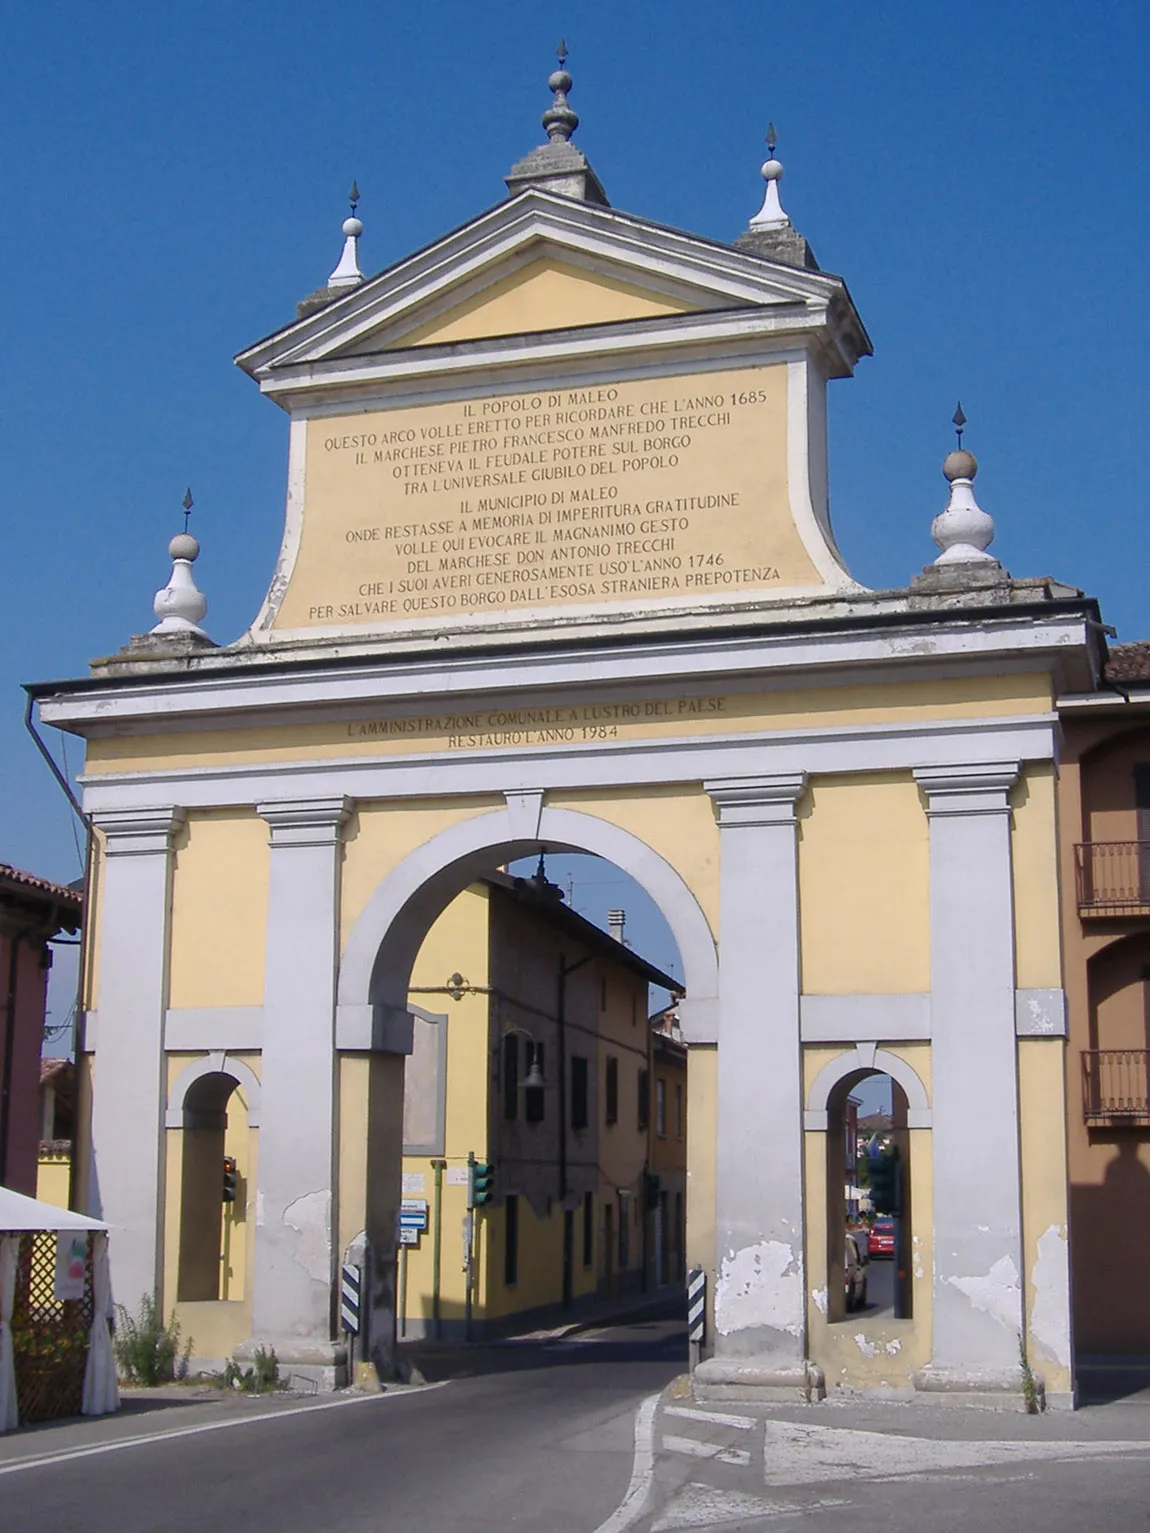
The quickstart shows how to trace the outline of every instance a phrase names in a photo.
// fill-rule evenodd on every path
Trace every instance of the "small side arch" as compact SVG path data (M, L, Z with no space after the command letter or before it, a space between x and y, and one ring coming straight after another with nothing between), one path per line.
M178 1129L184 1126L185 1102L189 1092L197 1082L209 1075L221 1075L229 1077L243 1090L247 1105L247 1120L249 1128L259 1127L260 1117L261 1087L258 1078L246 1062L218 1051L189 1063L173 1082L169 1096L165 1119L165 1127Z
M858 1043L854 1049L837 1056L825 1065L812 1083L804 1116L804 1128L826 1132L828 1125L828 1104L833 1090L840 1081L861 1071L875 1071L887 1074L900 1085L907 1098L907 1127L911 1129L932 1127L932 1119L929 1095L921 1078L911 1065L893 1052L879 1048L873 1043Z

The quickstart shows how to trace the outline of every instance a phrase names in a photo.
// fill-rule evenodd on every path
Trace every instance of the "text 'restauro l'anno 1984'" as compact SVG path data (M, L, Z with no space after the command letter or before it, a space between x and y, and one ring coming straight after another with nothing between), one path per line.
M820 581L793 523L787 492L786 367L779 365L399 408L308 422L303 521L299 551L274 626L287 629L443 619L577 605L614 606L818 585Z

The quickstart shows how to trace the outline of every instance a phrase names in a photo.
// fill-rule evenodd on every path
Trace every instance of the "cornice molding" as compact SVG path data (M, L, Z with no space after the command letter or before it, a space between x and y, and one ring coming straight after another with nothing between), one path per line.
M92 816L93 824L103 837L105 855L109 857L122 856L161 855L171 852L174 835L186 819L186 809L172 805L153 808L109 809L98 811Z
M272 848L308 846L334 846L340 842L354 806L352 799L345 795L334 795L310 799L298 799L264 802L256 805L256 812L270 827L270 844Z
M1009 814L1009 794L1018 778L1021 764L1015 760L1006 762L916 768L912 774L928 800L926 812L929 818L960 815Z
M797 804L807 787L807 773L803 771L750 778L736 778L704 781L704 790L712 800L720 829L795 824Z

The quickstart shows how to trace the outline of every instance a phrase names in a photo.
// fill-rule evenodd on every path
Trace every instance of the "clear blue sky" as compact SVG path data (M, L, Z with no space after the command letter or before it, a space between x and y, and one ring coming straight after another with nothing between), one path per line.
M7 8L0 66L0 259L4 296L0 471L0 858L63 879L79 869L66 809L22 731L20 681L70 676L148 626L185 486L193 486L209 631L221 642L237 637L257 611L279 546L287 421L230 362L235 351L292 318L295 301L322 282L338 257L346 185L359 178L365 266L374 272L501 199L506 168L538 141L555 41L567 35L582 145L617 206L713 237L734 238L758 206L765 122L777 122L785 205L827 269L846 276L877 353L831 392L832 507L840 543L855 577L876 587L903 584L933 554L928 524L945 499L939 470L957 397L971 419L966 442L980 458L979 497L999 522L995 550L1016 575L1053 573L1098 595L1122 639L1150 635L1142 525L1147 436L1148 58L1150 11L1143 3L856 4L510 3L221 4L42 3Z

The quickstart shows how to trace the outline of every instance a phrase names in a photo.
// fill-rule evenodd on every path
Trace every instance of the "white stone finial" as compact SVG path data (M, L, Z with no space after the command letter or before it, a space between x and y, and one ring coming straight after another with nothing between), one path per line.
M935 561L934 565L949 565L961 563L994 563L998 562L986 550L995 535L994 520L977 504L972 485L978 469L976 457L965 449L958 448L947 455L941 468L951 487L948 505L933 521L931 531L933 540L942 551Z
M781 206L779 184L784 172L782 163L775 157L776 134L773 122L769 125L766 137L769 157L761 166L761 174L766 184L766 191L761 210L749 221L751 230L778 229L790 227L790 219Z
M198 624L207 612L207 600L195 584L192 566L200 551L198 541L187 531L187 523L193 503L190 488L184 498L185 529L170 540L169 554L173 561L173 569L168 584L156 593L153 604L155 615L161 620L150 632L161 634L191 633L207 639Z
M358 239L363 231L363 223L355 214L360 194L354 180L349 193L351 213L342 226L345 242L340 261L330 275L327 284L329 288L348 288L356 286L365 281L358 259Z

